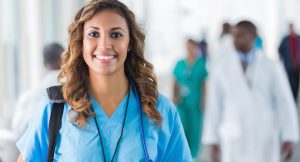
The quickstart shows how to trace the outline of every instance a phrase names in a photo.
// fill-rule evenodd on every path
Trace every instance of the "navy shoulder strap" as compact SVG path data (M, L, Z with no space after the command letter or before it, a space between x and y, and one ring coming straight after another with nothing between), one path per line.
M64 103L65 101L63 97L63 95L61 91L62 86L53 86L48 88L47 89L47 94L50 100L55 103Z
M55 86L47 88L47 93L50 100L52 101L53 105L50 117L49 128L49 134L48 132L49 142L48 149L47 162L53 162L55 148L57 136L58 136L58 133L61 127L61 123L64 107L64 100L63 95L61 91L61 86Z

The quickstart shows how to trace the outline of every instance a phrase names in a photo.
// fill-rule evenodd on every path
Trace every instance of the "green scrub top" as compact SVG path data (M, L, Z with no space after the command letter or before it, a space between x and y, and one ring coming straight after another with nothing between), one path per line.
M198 58L192 66L188 64L187 60L181 60L177 63L175 68L173 74L177 83L179 87L179 99L177 105L178 111L180 115L183 125L185 132L193 157L196 158L200 149L199 145L200 145L201 132L202 124L202 115L203 117L201 104L202 96L202 85L208 74L206 69L205 62L205 58Z

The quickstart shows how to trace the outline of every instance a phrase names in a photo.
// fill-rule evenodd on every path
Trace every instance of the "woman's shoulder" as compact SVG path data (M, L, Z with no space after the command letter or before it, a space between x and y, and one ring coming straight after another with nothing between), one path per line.
M30 159L37 159L37 161L45 161L46 155L48 136L48 125L51 112L51 110L52 104L50 99L45 95L43 95L38 102L38 103L30 117L31 118L30 122L29 122L26 130L22 136L18 141L16 144L24 159L24 161L30 161Z
M173 119L177 112L176 108L172 101L167 97L164 95L160 93L158 95L157 104L157 108L161 115L164 121L165 119L166 118L171 119L169 118Z
M37 103L34 109L30 115L31 115L30 118L31 118L29 123L27 124L30 126L30 129L34 129L32 131L40 132L42 133L47 132L45 133L49 132L47 131L49 127L50 118L53 107L53 103L54 103L49 97L46 92L36 101ZM67 106L68 108L68 104L64 104L64 108L65 110ZM28 126L27 129L29 129L29 128Z
M59 95L61 94L51 92L50 94L49 90L50 91L48 87L47 92L46 92L41 96L39 101L37 101L38 103L35 109L34 117L41 116L46 117L49 123L49 121L52 109L54 108L53 105L55 103L59 103L64 104L64 112L71 107L70 106L67 102L65 102L62 96ZM43 114L45 115L42 115Z
M206 59L204 57L200 57L196 59L195 62L196 67L200 66L201 67L206 65Z
M161 110L159 109L168 109L168 111L176 111L175 107L172 101L167 97L163 94L159 92L158 94L157 105L158 108L160 112Z
M185 64L185 59L181 59L176 62L176 67L180 66L184 66Z
M46 94L44 95L42 95L39 101L36 102L38 102L37 106L36 106L34 111L33 118L42 118L40 117L47 118L47 120L50 115L52 107L52 102Z
M163 95L164 94L159 93L157 103L157 108L161 115L163 119L162 125L161 126L158 132L159 132L159 142L158 142L160 146L164 146L165 147L161 148L163 154L159 159L158 157L158 161L192 161L190 151L188 145L181 122L179 115L176 108L170 99Z

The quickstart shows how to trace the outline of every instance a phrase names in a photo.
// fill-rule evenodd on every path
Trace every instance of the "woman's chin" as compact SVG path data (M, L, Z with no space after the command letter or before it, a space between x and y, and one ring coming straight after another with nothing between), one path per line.
M111 76L116 74L121 71L119 70L121 69L109 68L103 68L99 69L96 69L92 70L94 74L98 75L107 76Z

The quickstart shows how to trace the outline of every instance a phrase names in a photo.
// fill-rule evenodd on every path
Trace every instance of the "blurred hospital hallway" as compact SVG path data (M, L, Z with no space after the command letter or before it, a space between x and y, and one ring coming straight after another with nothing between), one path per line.
M197 162L214 162L211 160L210 153L210 148L207 146L201 146L201 152L199 156L198 154L198 158L194 161ZM295 151L293 155L293 158L287 162L299 162L300 160L300 144L298 141L298 144L296 146ZM163 82L165 86L167 81L168 83L168 78L164 76L159 76L160 81L162 84ZM298 106L298 117L300 114L299 112L300 108L298 104ZM300 118L298 118L299 121L298 122L300 126Z
M246 71L241 63L253 59L242 55L253 51L242 52L232 47L234 43L233 38L234 28L239 22L244 20L251 21L256 27L253 48L280 65L285 74L281 76L292 88L281 87L294 97L288 96L289 101L294 100L300 111L300 50L300 0L169 0L120 0L134 12L138 23L141 27L146 36L145 41L145 58L154 65L154 69L157 76L159 92L168 97L178 107L189 107L189 103L195 101L194 108L201 112L195 118L196 123L188 125L189 119L194 113L188 112L185 119L181 116L183 127L191 126L198 128L184 130L189 137L196 134L199 138L189 141L189 145L195 141L200 143L202 134L201 130L204 122L206 103L206 80L211 74L217 65L232 58L228 53L236 55L234 59L238 60L241 75L248 94L252 93L251 84L246 75ZM0 162L6 162L15 161L5 159L16 159L18 152L15 146L16 141L26 128L37 102L40 98L40 92L44 92L44 87L50 83L54 83L58 72L58 68L49 68L45 63L46 45L56 45L55 52L68 48L68 27L72 21L77 10L89 0L0 0L0 144ZM201 156L195 161L204 162L210 162L209 147L198 145L192 149L195 155L201 149ZM293 157L289 162L300 162L300 146L299 141ZM272 68L258 69L259 73L267 69L274 73ZM274 87L266 86L272 90L282 86ZM289 102L288 105L295 106L294 102ZM185 104L179 105L187 97ZM191 81L193 77L197 78L196 82ZM195 88L198 93L191 94ZM233 89L238 87L229 87L229 91ZM274 117L276 122L281 119ZM296 119L296 113L291 113ZM267 72L264 79L269 77ZM272 105L272 102L265 105ZM262 89L259 84L258 89ZM231 51L227 53L223 51Z

